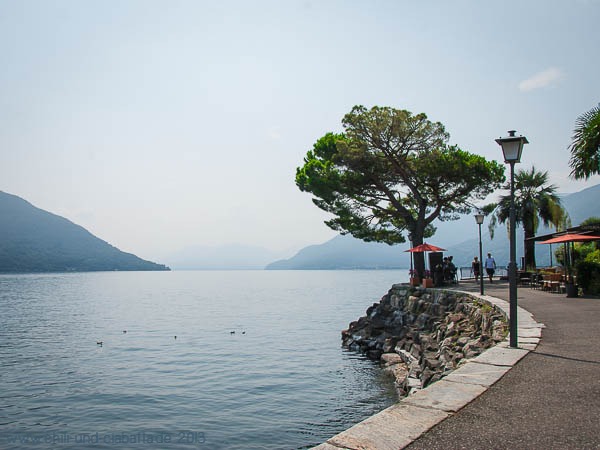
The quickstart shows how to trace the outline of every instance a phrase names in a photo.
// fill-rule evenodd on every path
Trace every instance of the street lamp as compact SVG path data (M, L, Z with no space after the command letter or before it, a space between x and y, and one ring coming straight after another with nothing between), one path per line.
M479 258L480 290L480 294L484 296L483 268L482 247L481 226L484 220L484 216L481 212L474 215L474 216L479 229Z
M522 136L515 136L516 130L509 130L509 136L494 140L502 147L505 163L510 164L510 217L509 221L510 235L510 259L508 267L509 287L509 296L510 314L509 321L510 347L514 348L518 347L517 332L517 276L516 253L515 213L514 194L514 164L520 162L521 156L524 144L529 143L526 137Z

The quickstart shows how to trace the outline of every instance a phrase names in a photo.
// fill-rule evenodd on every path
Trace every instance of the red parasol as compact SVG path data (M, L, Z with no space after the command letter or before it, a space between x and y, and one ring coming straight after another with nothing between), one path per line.
M434 252L443 251L447 250L427 243L422 244L407 250L405 252L417 253L426 252Z
M575 234L565 234L560 236L558 236L538 243L541 244L553 244L557 243L578 242L582 242L589 241L600 240L600 236L589 235Z
M406 252L414 253L433 252L443 251L447 250L427 243L423 243L405 251ZM411 273L413 269L413 265L412 254L411 256Z

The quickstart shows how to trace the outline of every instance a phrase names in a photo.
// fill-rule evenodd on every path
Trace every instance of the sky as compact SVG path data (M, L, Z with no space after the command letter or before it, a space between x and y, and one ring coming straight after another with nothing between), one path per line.
M329 131L342 132L341 119L354 105L385 106L426 113L430 120L442 122L451 136L449 143L502 162L501 148L493 141L513 128L528 138L520 167L547 170L560 192L569 193L600 183L600 176L577 182L569 179L569 146L576 118L600 103L600 0L482 2L475 0L413 2L396 0L243 1L115 0L96 1L62 0L0 0L0 190L22 197L38 207L67 218L121 249L155 261L189 246L215 246L235 243L265 247L288 256L303 246L323 242L336 234L322 223L327 218L294 183L295 171L318 138Z

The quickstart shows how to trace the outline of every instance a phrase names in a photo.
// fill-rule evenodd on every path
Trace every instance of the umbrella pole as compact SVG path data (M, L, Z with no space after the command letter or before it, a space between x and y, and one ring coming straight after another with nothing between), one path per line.
M573 278L572 274L573 272L572 267L574 264L574 242L571 242L570 255L569 277L569 281L572 282L573 282Z
M565 254L565 259L566 271L569 281L571 278L571 249L569 244L565 242L564 246Z

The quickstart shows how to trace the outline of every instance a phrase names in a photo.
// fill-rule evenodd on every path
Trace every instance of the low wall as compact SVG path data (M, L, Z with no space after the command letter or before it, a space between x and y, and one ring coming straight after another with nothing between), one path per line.
M350 324L348 329L342 332L343 345L352 350L361 351L371 359L378 360L395 376L397 390L400 398L441 379L459 366L464 359L471 359L505 339L507 332L506 316L501 309L465 293L455 291L431 290L403 285L394 285L381 301L368 308L365 316Z

